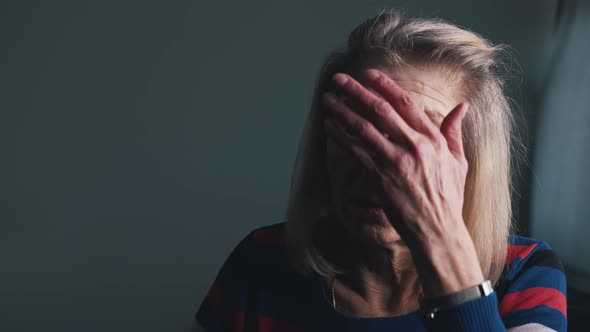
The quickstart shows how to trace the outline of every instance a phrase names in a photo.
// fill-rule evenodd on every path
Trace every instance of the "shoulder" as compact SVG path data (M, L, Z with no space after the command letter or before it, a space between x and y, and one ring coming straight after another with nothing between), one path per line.
M310 299L309 293L313 290L310 281L298 275L289 265L284 237L285 223L278 223L253 229L238 243L223 264L210 289L202 303L196 315L196 321L209 331L229 331L258 330L250 326L248 322L255 324L263 319L266 325L278 321L301 322L303 314L298 306Z
M511 235L508 242L506 263L503 280L513 280L523 273L532 269L536 271L556 271L563 272L563 265L555 252L549 244L543 241L516 235Z
M283 222L273 224L256 228L257 229L252 230L248 236L254 245L259 246L269 247L284 248L285 232L285 223Z
M275 263L278 261L282 261L286 258L285 231L285 223L278 223L256 228L249 232L247 236L240 242L235 250L240 252L247 263L255 265L267 265L270 263Z
M244 282L251 283L265 278L274 271L283 269L288 265L284 237L284 231L285 227L284 223L278 223L256 228L249 232L235 247L224 263L219 275L224 275L231 274L231 279L238 279Z
M561 331L566 323L566 283L563 265L555 252L547 242L515 235L510 235L508 243L506 265L501 279L496 288L499 302L499 311L507 326L515 326L525 324L540 324Z

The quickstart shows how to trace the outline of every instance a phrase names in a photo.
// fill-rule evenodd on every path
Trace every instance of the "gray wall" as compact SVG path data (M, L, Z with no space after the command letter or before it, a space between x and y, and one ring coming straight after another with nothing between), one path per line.
M441 16L482 33L494 41L513 44L525 78L514 98L525 105L524 116L532 118L534 101L554 44L550 30L557 1L544 0L512 1L237 1L165 1L61 1L3 2L1 10L0 97L0 331L185 331L222 261L237 242L253 227L281 221L298 138L309 104L313 83L321 60L357 24L382 8L397 6L413 16Z
M535 179L532 183L531 220L531 236L542 239L551 244L567 267L569 285L590 295L590 229L588 222L590 215L590 180L587 173L590 168L590 132L588 128L590 121L590 64L588 56L590 52L590 0L579 0L571 9L567 36L559 48L560 56L552 67L551 79L547 83L543 101L538 110L537 123L537 143L540 148L535 155L534 164ZM590 307L590 302L585 306Z

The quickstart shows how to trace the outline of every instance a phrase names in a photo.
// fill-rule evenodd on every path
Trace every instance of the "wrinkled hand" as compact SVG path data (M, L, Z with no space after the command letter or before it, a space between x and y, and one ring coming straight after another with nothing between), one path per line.
M328 92L323 95L323 101L329 112L325 122L325 130L339 144L355 156L375 178L383 208L393 226L413 252L420 251L431 260L432 251L445 247L446 251L455 250L449 246L467 242L464 249L478 267L472 240L468 235L462 216L465 183L468 166L463 147L461 124L468 107L462 102L448 114L439 129L428 117L421 104L385 74L375 69L370 69L363 74L367 84L376 94L346 74L335 74L333 81L351 102L345 101ZM431 291L435 293L448 292L448 289ZM469 279L481 279L480 275Z
M461 122L467 108L466 104L461 104L451 111L445 119L440 129L429 119L422 107L412 96L384 74L376 70L370 70L365 74L369 86L383 97L376 95L351 77L344 74L335 74L334 81L352 102L359 106L358 113L352 110L349 105L330 93L324 94L324 100L333 116L326 121L326 129L336 141L356 156L375 178L381 191L381 200L388 213L395 213L390 220L396 228L406 235L424 236L428 237L450 231L459 224L463 224L462 214L464 189L468 165L463 150Z

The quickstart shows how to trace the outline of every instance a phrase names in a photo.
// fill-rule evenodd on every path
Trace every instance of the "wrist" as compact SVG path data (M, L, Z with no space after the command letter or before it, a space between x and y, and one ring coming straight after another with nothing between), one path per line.
M474 244L466 229L464 233L459 230L453 234L436 238L432 238L427 241L419 242L414 248L410 248L416 268L422 282L425 297L435 297L458 292L473 286L483 283L485 279L481 270Z

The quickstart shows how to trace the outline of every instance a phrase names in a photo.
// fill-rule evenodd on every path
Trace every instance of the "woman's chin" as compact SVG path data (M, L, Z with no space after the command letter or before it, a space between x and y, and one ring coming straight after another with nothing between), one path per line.
M403 242L398 232L394 229L382 208L376 207L355 207L357 206L347 209L347 215L345 219L347 224L348 231L352 234L356 234L361 241L379 245L386 245L388 246L395 243Z

